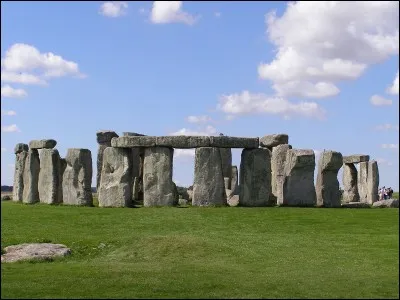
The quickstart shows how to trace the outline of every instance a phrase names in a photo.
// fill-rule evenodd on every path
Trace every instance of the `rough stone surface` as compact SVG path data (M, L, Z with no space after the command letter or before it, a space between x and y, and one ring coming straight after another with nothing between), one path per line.
M192 201L193 197L193 190L187 190L188 196L188 200L191 201Z
M123 132L123 136L146 136L143 134L132 132Z
M62 183L63 197L63 203L68 205L91 206L93 205L93 201L91 189L92 173L92 159L90 150L77 148L69 148L65 159L67 164L64 171Z
M99 131L96 133L97 139L97 141L99 145L98 147L97 158L97 165L96 184L96 188L99 189L100 182L101 178L102 169L103 161L103 153L106 148L111 146L111 139L114 137L118 137L117 133L113 131Z
M272 148L282 144L288 144L289 138L287 134L272 134L274 135L269 135L262 137L259 139L259 143L260 147L262 147L272 149Z
M60 185L63 182L60 178L60 170L61 166L60 161L60 157L59 153L57 149L43 149L40 156L40 170L39 174L38 187L40 202L48 204L56 204L62 202L62 189Z
M239 180L238 174L238 170L237 166L232 166L231 173L231 177L230 188L232 192L233 195L238 195L239 192L238 187L238 178Z
M372 206L374 207L383 208L399 208L399 200L397 199L388 199L386 200L382 200L374 202Z
M60 244L42 243L32 243L30 244L27 243L23 244L9 246L4 248L5 254L1 255L1 262L6 263L19 261L26 260L47 260L60 256L65 256L71 253L71 250L64 245Z
M29 146L30 149L51 149L55 147L57 143L54 139L43 139L41 140L34 140L30 141Z
M316 195L314 183L315 157L313 150L305 149L291 149L287 151L285 167L285 176L283 184L283 201L282 205L295 206L312 206L316 205Z
M135 177L138 177L138 179L141 175L141 169L140 171L141 165L141 155L144 150L143 148L132 148L131 151L132 176L132 184L134 184ZM137 133L131 132L124 132L123 135L126 136L143 136L145 135Z
M231 187L231 182L232 162L232 152L230 148L220 148L219 150L220 152L222 165L222 169L224 180L225 188L230 189Z
M126 148L137 147L155 147L156 145L156 137L154 136L122 136L124 137L114 138L111 141L111 146L114 147Z
M263 149L244 149L241 154L240 175L240 205L243 206L250 206L254 207L259 206L269 206L269 199L271 191L271 151L267 149Z
M359 202L360 199L358 191L357 176L357 170L354 164L352 163L346 164L348 163L344 163L343 166L343 202L349 203L350 202Z
M15 165L14 177L13 186L13 200L16 201L22 201L23 199L24 186L24 182L23 178L25 165L27 156L28 156L28 152L26 151L21 151L23 152L19 152L16 154Z
M238 206L240 201L239 200L239 195L232 195L229 199L228 197L227 204L232 207Z
M293 147L287 144L282 144L276 146L272 148L271 163L271 189L272 193L271 194L272 202L276 202L277 204L282 205L283 203L283 186L285 175L285 166L287 151Z
M316 187L317 205L325 207L341 207L341 198L340 189L339 183L337 177L339 169L343 166L343 158L341 153L333 151L324 151L320 156L318 164L317 178Z
M185 148L189 148L208 147L210 144L210 137L206 136L185 136L182 135L178 136L160 136L156 137L156 145L159 146L178 148L185 149Z
M376 161L373 160L368 162L368 169L367 190L367 202L368 204L372 204L377 201L379 200L378 194L379 180L379 172L378 165Z
M210 147L205 147L201 148L197 148L195 152L195 164L192 206L226 205L226 199L223 175L222 170L221 155L218 148Z
M230 180L232 180L228 177L224 177L224 185L225 189L229 189L230 191Z
M143 183L144 197L143 206L171 206L176 204L175 186L172 180L173 160L173 149L166 147L150 147L145 149Z
M177 186L175 183L176 182L173 182L174 198L174 205L178 204L180 196L178 191Z
M372 207L367 203L359 202L351 202L347 203L342 203L341 207L346 208L368 208Z
M229 148L239 148L254 149L259 147L259 138L236 137L224 136L211 136L210 139L210 147Z
M103 157L103 162L100 186L99 185L98 194L99 207L128 207L132 206L132 178L131 174L132 170L131 159L131 153L130 149L108 147L104 150Z
M29 150L29 146L26 144L22 143L18 143L18 145L17 143L14 149L14 153L17 154L23 152L27 152Z
M186 206L188 204L188 200L181 198L180 197L178 204L181 206Z
M137 177L135 177L133 183L132 200L135 201L139 200L139 178Z
M359 169L357 175L357 187L359 195L360 200L358 201L367 203L368 187L368 182L367 184L368 176L368 166L369 162L360 162L359 165Z
M38 181L39 178L40 164L39 154L37 149L30 149L27 153L27 157L26 157L23 175L23 203L34 203L39 202Z
M343 163L348 164L353 163L368 162L370 157L368 156L370 155L357 154L353 154L355 155L343 156Z

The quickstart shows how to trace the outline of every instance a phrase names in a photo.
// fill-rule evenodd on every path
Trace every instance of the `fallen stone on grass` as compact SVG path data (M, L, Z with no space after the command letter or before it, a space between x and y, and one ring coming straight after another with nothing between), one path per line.
M360 202L350 202L348 203L344 203L340 206L342 207L345 208L370 208L370 205L368 203Z
M373 207L384 208L399 208L399 200L397 199L390 199L386 200L381 200L373 203Z
M239 202L239 195L234 195L230 196L227 200L227 204L231 207L235 207L238 206Z
M64 245L60 244L44 243L26 243L22 244L9 246L4 248L5 254L1 255L1 263L14 262L24 260L49 260L55 257L65 256L70 254L71 250Z

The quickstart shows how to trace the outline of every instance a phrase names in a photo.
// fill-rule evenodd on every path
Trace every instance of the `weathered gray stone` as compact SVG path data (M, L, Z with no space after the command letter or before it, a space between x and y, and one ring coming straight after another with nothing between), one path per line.
M60 161L60 157L59 153L57 149L43 149L41 153L40 160L40 168L38 184L39 197L41 203L52 204L62 203L62 189L60 185L61 182L60 177L60 170L61 166Z
M173 183L174 197L174 205L178 204L180 196L176 185L174 181Z
M399 200L397 199L386 199L388 200L383 200L377 201L372 204L373 207L384 208L399 208Z
M30 149L51 149L55 147L57 143L54 139L43 139L41 140L34 140L30 141L29 146Z
M230 189L231 187L231 182L232 162L232 152L230 148L220 148L219 150L221 155L222 169L224 179L225 187L225 188Z
M224 185L225 189L230 189L230 178L228 177L224 177Z
M238 185L238 170L237 166L232 166L231 173L231 177L230 188L232 192L233 195L237 195L239 194Z
M104 145L110 146L111 139L115 137L119 137L117 133L115 131L107 130L103 130L105 131L100 131L96 132L97 139L97 143L102 144L106 144Z
M63 186L62 181L63 183L63 178L64 172L67 166L67 163L65 158L60 158L60 173L59 177L60 181L59 183L60 195L60 203L64 202L63 201Z
M173 149L165 147L150 147L145 149L143 182L144 198L143 204L147 207L150 206L171 206L176 204L175 186L172 180L173 160Z
M357 173L357 187L359 195L360 200L358 201L367 203L368 187L367 188L368 172L368 162L360 162L359 165L359 169Z
M139 177L142 175L141 172L141 155L143 156L144 149L142 148L133 148L131 149L132 173L132 184L134 184L135 177ZM143 136L145 135L137 133L131 132L124 132L123 135L126 136Z
M244 149L241 154L240 175L240 193L239 202L241 206L250 206L254 207L259 206L269 206L269 198L271 191L271 151L267 149L259 149Z
M37 149L30 149L27 153L27 157L26 157L23 175L23 203L34 203L39 202L38 183L40 167L40 163L39 154Z
M315 157L313 150L289 149L287 152L285 167L285 176L283 184L283 205L294 206L312 206L316 205L316 195L314 183Z
M146 136L143 134L132 132L123 132L123 136Z
M224 136L210 136L210 147L229 148L239 148L254 149L259 147L259 138L236 137Z
M63 196L63 203L68 205L93 206L93 199L91 190L92 172L92 159L90 149L71 148L67 150L67 154L65 159L67 164L63 176L62 184Z
M24 171L26 160L28 153L27 151L22 151L17 153L16 152L15 167L14 177L13 188L13 201L22 201L23 199L24 185L23 174L24 176ZM21 148L26 149L28 148L26 144L26 148L21 147Z
M372 204L377 201L379 200L378 194L379 178L379 172L378 165L376 161L373 160L368 162L368 169L367 190L367 202L368 204Z
M103 157L103 164L100 185L98 191L98 195L99 207L128 207L132 206L132 179L131 174L132 170L131 159L131 153L130 149L108 147L104 150Z
M28 152L29 148L30 147L26 144L22 143L18 143L18 145L17 143L14 149L14 153L17 154L23 152Z
M4 248L5 254L1 256L1 262L4 263L20 261L25 260L48 260L58 256L65 256L71 253L71 250L64 245L60 244L42 243L32 243L30 244L27 243L23 244L9 246Z
M239 202L240 198L239 200L239 195L232 195L229 199L228 197L227 203L230 207L234 207L238 206L240 201Z
M193 197L193 190L188 190L190 189L187 190L188 196L188 200L191 201L192 201Z
M139 147L155 147L156 145L156 137L154 136L122 136L124 137L114 138L111 141L111 146L114 147L124 148Z
M221 205L226 205L226 199L223 175L222 170L221 154L218 148L208 147L201 148L197 148L195 152L195 165L194 178L193 193L192 206L198 206Z
M274 135L269 135L262 137L259 139L259 143L260 147L268 148L271 150L272 148L282 144L288 144L289 138L287 134L272 134Z
M180 197L178 204L181 206L186 206L188 204L188 200L181 198Z
M343 163L348 164L353 163L368 162L370 157L368 156L370 155L357 154L353 154L355 155L343 156Z
M287 144L282 144L276 146L272 148L271 163L271 188L272 192L271 194L273 202L275 202L279 205L283 205L283 186L285 175L285 166L287 151L293 147Z
M357 170L353 163L344 163L343 166L343 202L349 203L350 202L359 202L360 199L358 191L357 176Z
M96 188L99 189L100 182L101 178L102 169L103 161L103 153L106 148L111 146L111 139L114 137L118 137L118 135L116 132L108 130L109 131L99 131L96 133L97 139L98 144L99 144L98 148L97 157L97 165L96 184Z
M139 200L139 179L138 177L134 177L133 186L132 196L132 200L135 201Z
M159 146L178 148L183 148L181 149L189 148L208 147L210 144L210 137L206 136L187 136L182 135L178 136L160 136L156 137L156 145Z
M372 207L367 203L359 202L351 202L347 203L342 203L341 207L346 208L368 208Z
M318 168L316 188L317 204L318 206L329 207L341 207L341 197L339 183L337 177L339 169L343 166L343 158L341 153L333 151L324 151L320 156L318 164Z

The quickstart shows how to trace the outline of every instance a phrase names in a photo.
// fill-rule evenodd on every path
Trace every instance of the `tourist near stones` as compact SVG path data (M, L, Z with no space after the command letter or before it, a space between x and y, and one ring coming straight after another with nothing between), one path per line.
M107 130L96 132L98 146L96 183L100 207L130 207L139 201L143 201L143 206L174 206L187 200L192 202L192 206L272 206L369 207L378 200L379 171L377 161L369 161L369 156L358 154L345 156L335 151L323 151L318 162L316 187L314 185L315 155L313 150L292 148L287 134L276 134L260 137L200 136L148 136L133 132L124 132L121 137L114 131ZM54 139L30 140L29 145L21 143L17 144L14 150L16 157L14 180L13 200L29 204L40 202L48 204L59 204L83 206L93 206L93 198L91 189L92 177L92 156L89 149L69 148L65 158L61 158L56 147L57 143ZM188 190L187 199L179 200L178 190L172 178L174 148L182 149L195 148L195 162L193 190ZM243 148L239 175L237 166L232 166L232 148ZM341 203L337 173L343 166L343 205ZM360 164L359 173L354 164Z

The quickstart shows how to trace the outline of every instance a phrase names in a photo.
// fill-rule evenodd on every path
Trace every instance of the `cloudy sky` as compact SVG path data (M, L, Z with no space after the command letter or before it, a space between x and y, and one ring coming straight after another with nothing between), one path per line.
M92 152L94 170L92 186L95 186L96 130L132 131L150 135L217 135L221 132L226 135L255 137L276 133L287 133L294 148L313 149L317 155L325 149L340 151L343 155L366 154L379 162L381 184L399 189L399 5L399 1L343 2L330 1L308 2L155 2L2 2L1 11L1 184L12 185L14 164L13 146L19 142L27 143L32 139L55 138L61 155L65 156L67 148L89 148ZM190 150L175 150L174 179L178 185L190 186L193 179L194 152ZM233 164L240 164L240 150L233 150Z

